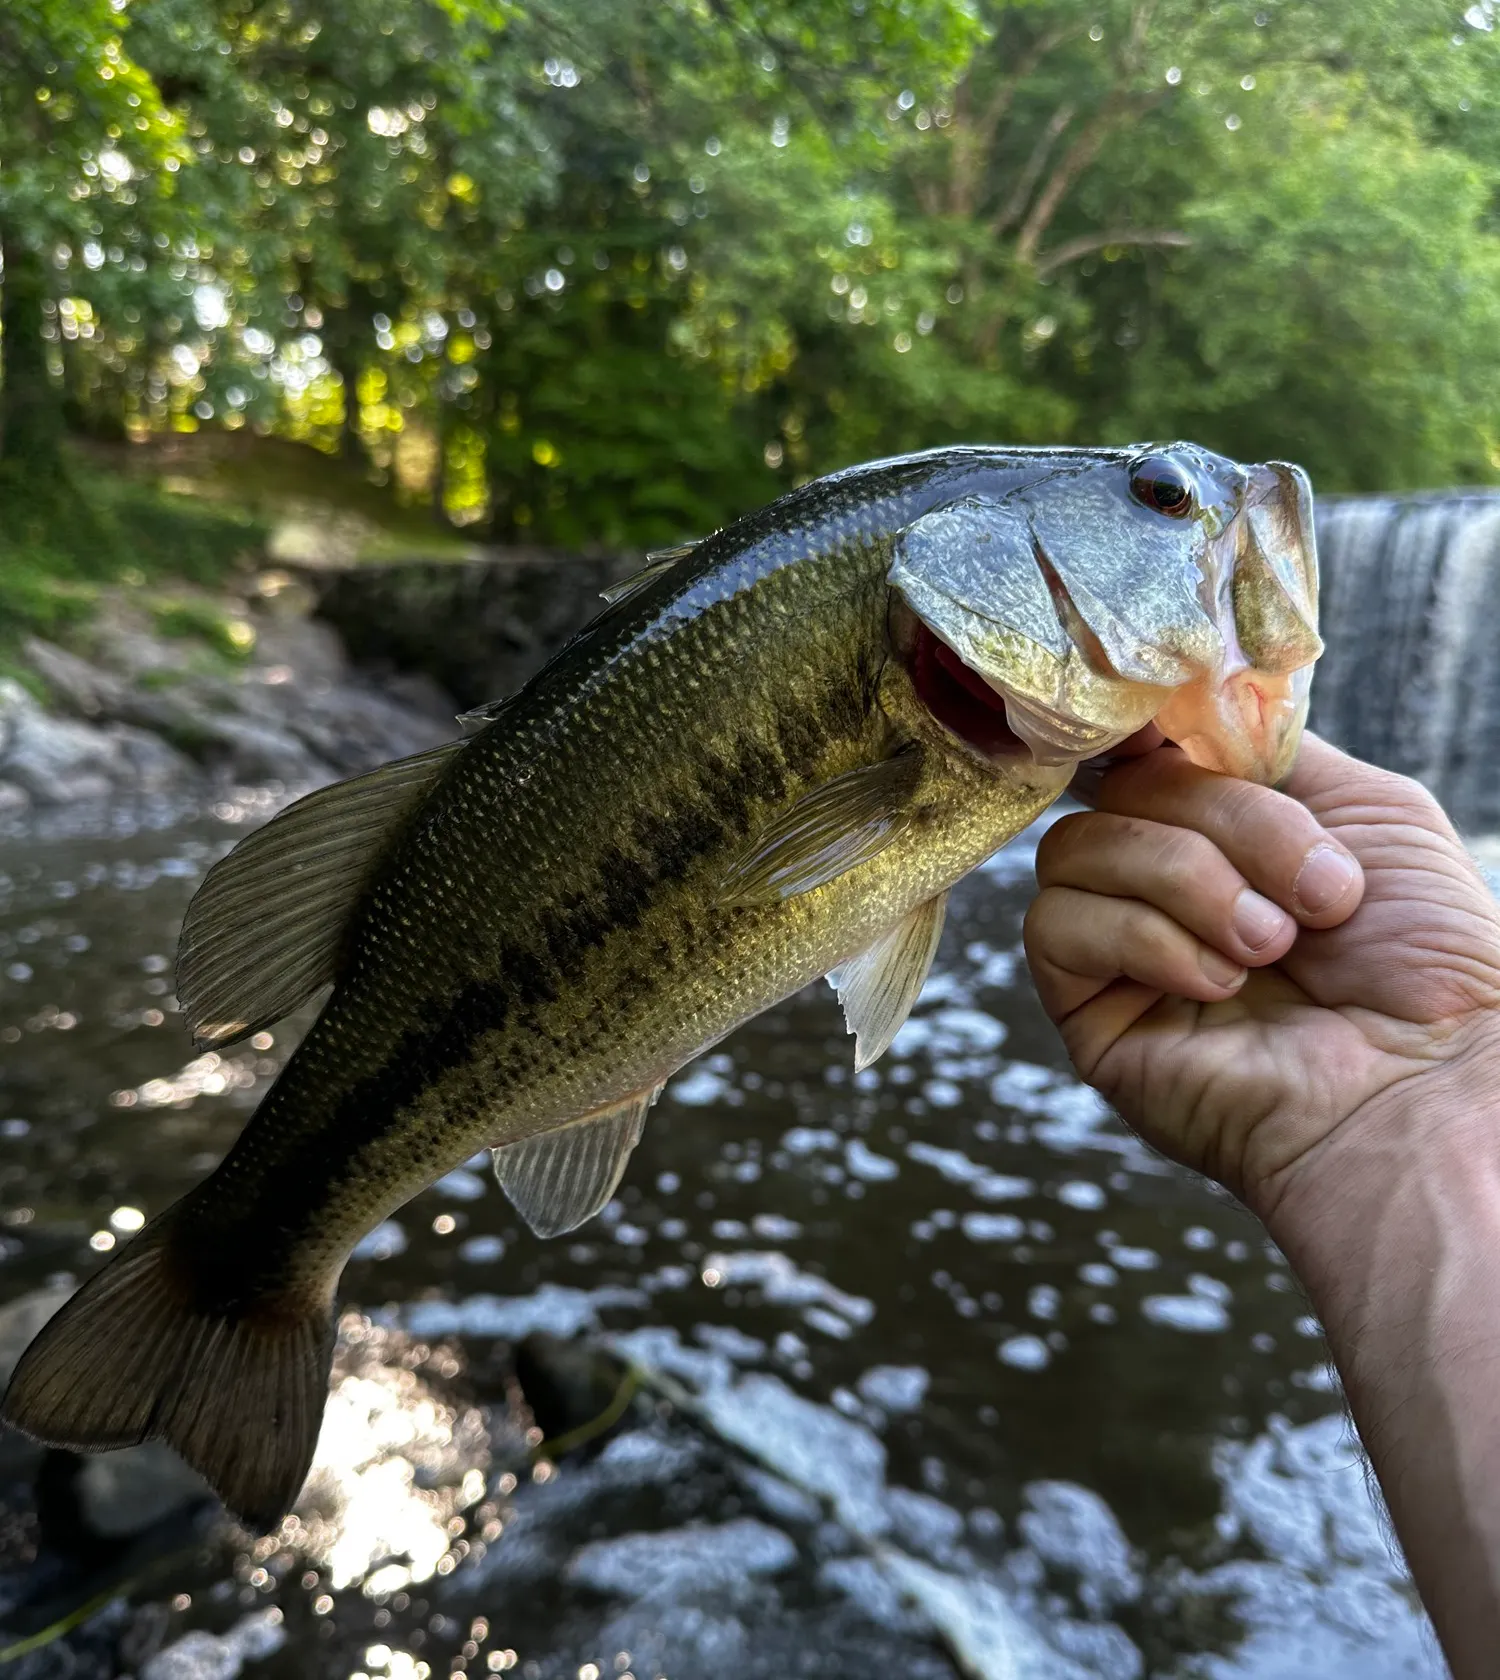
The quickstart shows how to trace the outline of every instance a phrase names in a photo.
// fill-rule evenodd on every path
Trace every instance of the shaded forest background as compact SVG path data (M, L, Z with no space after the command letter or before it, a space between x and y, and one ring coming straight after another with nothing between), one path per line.
M208 571L248 528L232 507L165 495L116 459L171 460L170 439L245 453L233 436L293 439L325 453L330 478L382 486L430 524L477 539L641 547L693 536L815 474L861 458L955 441L1096 442L1188 435L1238 456L1298 458L1324 491L1500 480L1500 38L1492 0L1182 0L6 0L0 16L0 570L0 609L49 625L85 578L162 563Z

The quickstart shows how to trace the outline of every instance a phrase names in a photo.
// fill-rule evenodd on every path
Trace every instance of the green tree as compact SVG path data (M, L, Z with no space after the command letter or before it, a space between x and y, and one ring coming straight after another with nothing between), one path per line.
M102 288L145 267L155 231L172 220L175 178L185 156L179 126L148 73L125 52L122 7L105 0L18 0L0 14L0 237L0 461L20 475L60 476L62 420L60 371L48 365L60 357L59 299L69 276L78 271L100 276Z

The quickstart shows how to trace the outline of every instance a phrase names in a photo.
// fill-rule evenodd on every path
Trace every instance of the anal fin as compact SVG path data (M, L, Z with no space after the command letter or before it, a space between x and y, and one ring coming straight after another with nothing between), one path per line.
M935 955L943 925L948 895L946 890L913 909L869 947L829 976L843 1006L848 1030L856 1036L856 1072L868 1067L885 1052L914 1006Z
M598 1213L609 1201L642 1134L646 1113L663 1087L656 1086L635 1093L560 1128L493 1149L495 1177L516 1209L537 1236L547 1238L567 1233Z

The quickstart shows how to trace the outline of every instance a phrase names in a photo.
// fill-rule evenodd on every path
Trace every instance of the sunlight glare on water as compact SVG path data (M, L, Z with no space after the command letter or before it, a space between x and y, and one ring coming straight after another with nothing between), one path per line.
M957 892L938 966L890 1054L858 1077L833 993L815 985L671 1081L618 1193L601 1217L551 1245L524 1232L479 1158L456 1168L366 1239L345 1277L343 1336L315 1469L294 1516L224 1586L320 1632L334 1675L510 1664L533 1680L560 1680L629 1651L633 1674L774 1676L812 1650L829 1676L888 1669L952 1680L957 1666L1018 1680L1095 1680L1147 1672L1180 1680L1259 1680L1294 1671L1350 1680L1437 1676L1423 1624L1341 1431L1320 1341L1283 1261L1243 1210L1150 1154L1071 1073L1030 991L1018 945L1035 837L1026 837ZM27 968L0 998L0 1026L26 1053L0 1062L0 1127L7 1142L0 1273L12 1302L91 1269L95 1233L123 1242L218 1159L298 1037L295 1022L221 1053L192 1057L174 1013L164 959L193 882L239 825L214 822L9 846L0 901L0 964ZM583 1348L581 1373L548 1376L582 1421L610 1405L623 1353L645 1385L603 1451L532 1465L514 1348Z

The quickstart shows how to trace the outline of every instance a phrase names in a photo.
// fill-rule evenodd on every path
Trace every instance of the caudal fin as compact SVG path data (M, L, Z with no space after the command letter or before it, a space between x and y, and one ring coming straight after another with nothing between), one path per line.
M229 1316L201 1307L172 1260L170 1214L157 1221L88 1283L52 1318L23 1355L0 1407L3 1420L48 1445L90 1452L164 1439L209 1482L230 1509L256 1528L270 1528L289 1510L309 1470L325 1403L333 1335L331 1302L302 1306L284 1301L253 1303Z

